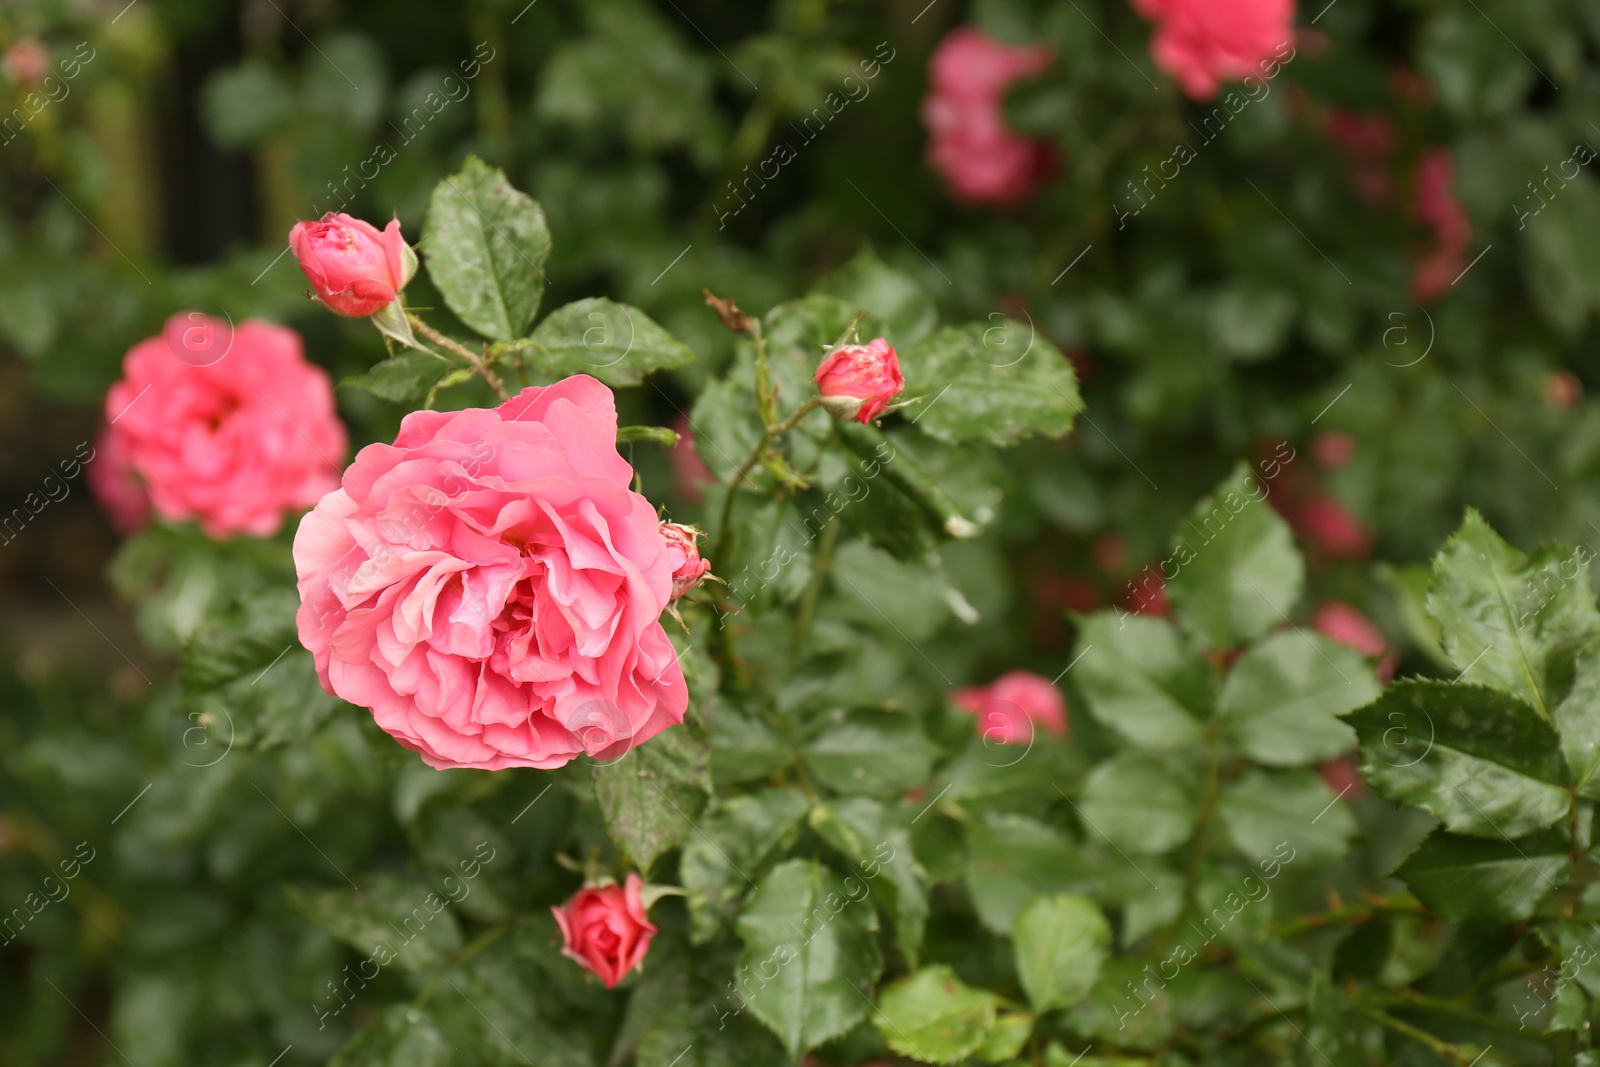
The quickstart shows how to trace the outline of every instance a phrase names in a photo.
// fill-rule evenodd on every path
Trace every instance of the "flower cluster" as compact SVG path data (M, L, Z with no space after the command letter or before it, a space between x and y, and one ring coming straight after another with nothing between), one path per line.
M1261 72L1263 65L1293 40L1294 0L1131 0L1136 11L1157 24L1150 51L1157 66L1179 79L1185 93L1194 100L1206 100L1216 95L1221 81L1241 79Z

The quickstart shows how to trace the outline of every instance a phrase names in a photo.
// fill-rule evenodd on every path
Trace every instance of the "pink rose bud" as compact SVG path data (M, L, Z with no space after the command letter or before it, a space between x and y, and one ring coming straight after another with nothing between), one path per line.
M1550 406L1559 409L1573 408L1583 397L1583 387L1581 381L1569 371L1562 370L1552 373L1546 380L1544 388L1545 399Z
M652 937L659 931L647 918L643 895L643 881L637 873L630 873L623 886L608 884L583 888L563 906L551 908L563 936L562 953L599 977L608 989L614 987L646 957Z
M957 706L977 716L977 728L982 737L1002 743L1028 743L1033 739L1035 725L1058 738L1067 735L1066 705L1061 693L1050 681L1030 672L1017 670L1003 675L987 686L964 688L951 692L951 698Z
M1365 792L1365 785L1355 758L1351 756L1343 756L1327 762L1320 767L1320 775L1325 783L1341 798L1351 801Z
M1380 660L1378 674L1385 683L1392 677L1398 657L1384 636L1368 618L1352 606L1339 601L1328 601L1319 606L1312 619L1312 628L1317 632L1352 649L1368 658Z
M905 383L895 351L881 336L867 345L846 345L836 348L823 359L814 376L825 408L834 417L869 423L884 411L890 401L904 389Z
M417 256L401 236L399 220L391 220L383 231L362 220L340 213L328 213L319 221L297 223L290 231L289 244L320 302L338 314L354 317L369 316L391 304L417 270Z
M701 532L694 527L673 523L662 522L660 528L661 534L666 542L669 562L672 568L672 600L678 599L700 584L711 568L710 562L701 558L698 547Z

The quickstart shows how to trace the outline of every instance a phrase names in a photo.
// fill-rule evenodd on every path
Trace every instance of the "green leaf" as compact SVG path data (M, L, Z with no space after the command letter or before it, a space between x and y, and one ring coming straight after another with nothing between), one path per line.
M271 588L244 593L233 610L210 616L185 647L180 675L190 720L196 724L185 732L183 761L193 766L208 766L224 757L233 744L249 744L264 748L308 741L344 702L323 690L309 652L300 646L295 621L300 598L291 588Z
M713 776L717 782L730 784L761 779L782 770L792 762L795 755L783 738L760 718L729 702L719 702L711 719L712 757Z
M328 1063L328 1067L445 1067L453 1061L452 1050L430 1017L424 1012L403 1004L392 1004L382 1009L373 1021L353 1037Z
M313 889L293 886L285 887L291 904L304 915L381 968L391 963L411 972L427 972L442 966L461 945L460 931L449 901L424 883L382 874L362 876L366 887L358 890Z
M687 891L694 939L697 944L710 939L735 918L738 905L751 883L747 880L758 876L763 862L799 824L809 807L805 797L795 789L777 788L724 800L697 822L700 830L685 842L680 861L680 882Z
M918 874L909 829L894 821L882 803L856 796L813 806L809 823L825 841L843 853L857 875L867 880L874 890L883 889L887 915L893 924L898 948L912 969L916 966L929 911L927 892Z
M1007 1062L1020 1055L1032 1033L1035 1017L1023 1011L999 1015L994 1028L975 1054L982 1062L997 1064Z
M523 336L537 313L545 283L542 267L551 250L551 237L540 205L514 188L502 172L469 155L461 171L438 184L431 195L422 242L430 277L450 308L463 323L486 337L507 341Z
M1297 631L1275 634L1244 654L1232 667L1219 696L1217 711L1228 740L1256 762L1277 766L1305 765L1329 760L1353 747L1354 731L1337 717L1372 701L1381 692L1371 666L1356 651L1320 635Z
M1407 679L1391 687L1377 701L1348 717L1361 739L1364 774L1375 789L1391 799L1425 808L1454 833L1483 837L1516 837L1551 825L1568 813L1567 770L1556 731L1523 701L1486 686Z
M347 377L339 385L362 388L381 398L395 403L414 404L422 401L435 386L458 365L440 356L408 349L375 365L365 374Z
M1177 619L1212 650L1223 650L1258 639L1284 622L1303 590L1303 563L1286 524L1266 502L1265 487L1243 463L1212 494L1200 502L1174 536L1172 552L1161 568L1176 567L1166 586Z
M1496 534L1477 511L1469 509L1463 524L1435 557L1435 581L1428 597L1428 609L1441 625L1444 650L1469 680L1497 688L1531 705L1546 720L1556 701L1548 674L1555 652L1600 635L1600 619L1590 587L1587 560L1571 550L1550 547L1529 555L1514 549Z
M1238 852L1248 860L1259 861L1275 852L1285 841L1294 849L1291 857L1316 866L1326 866L1345 856L1357 826L1348 806L1338 801L1338 797L1314 771L1251 769L1235 780L1221 786L1216 815Z
M1097 980L1111 942L1111 927L1100 910L1091 900L1077 896L1038 897L1019 913L1014 924L1014 952L1019 978L1033 1008L1039 1012L1070 1006L1087 996Z
M961 982L947 965L930 966L885 988L880 995L873 1021L887 1045L897 1054L934 1064L956 1064L982 1047L997 1022L998 998L990 992L969 987Z
M1196 790L1186 773L1175 773L1173 766L1146 757L1125 753L1096 766L1086 780L1079 801L1079 811L1091 830L1127 852L1155 854L1172 850L1187 840L1193 832L1197 815Z
M869 246L816 285L814 292L835 296L872 314L883 325L885 338L894 346L907 345L925 336L937 326L938 316L933 300L913 276L887 266Z
M884 797L895 796L929 782L938 748L921 731L915 718L904 714L872 714L861 712L839 725L832 726L804 746L805 763L818 781L839 792Z
M1456 836L1441 830L1430 835L1394 872L1430 911L1451 922L1472 919L1506 923L1527 921L1565 881L1572 870L1569 849L1563 835L1553 830L1515 840L1505 839L1489 840Z
M1010 936L1017 915L1030 900L1042 894L1088 891L1094 881L1077 846L1061 831L1032 819L1015 815L992 815L971 829L965 881L981 923L997 935Z
M1202 742L1201 719L1210 712L1212 674L1203 659L1191 649L1185 636L1170 622L1161 618L1103 612L1082 619L1077 655L1082 657L1073 671L1073 680L1088 702L1088 709L1098 722L1115 731L1129 743L1150 750L1191 750Z
M1591 643L1578 648L1573 657L1573 680L1568 690L1553 710L1552 717L1559 732L1571 779L1576 785L1579 795L1591 800L1600 799L1600 643Z
M785 1054L772 1034L744 1010L748 1003L741 1000L725 977L734 970L734 956L718 949L701 950L692 961L666 955L658 962L654 956L669 951L664 945L653 950L649 969L642 977L629 1006L629 1022L643 1027L636 1044L636 1067L733 1067L782 1062ZM618 1035L618 1049L607 1062L613 1064L628 1062L623 1054L626 1032ZM634 1023L637 1014L646 1014L646 1018Z
M669 729L611 763L596 765L593 772L597 797L608 833L646 875L659 856L684 841L693 830L693 821L705 806L711 793L710 748L689 722Z
M953 445L984 440L1003 447L1037 434L1058 438L1071 431L1076 415L1083 407L1071 363L1031 324L996 317L994 322L944 328L897 352L907 383L905 397L926 397L904 413L921 431Z
M567 304L551 312L532 332L532 346L509 346L540 372L557 377L581 373L591 375L613 387L638 385L649 373L680 367L694 361L695 353L637 308L602 298L589 298Z
M739 959L740 993L754 1015L776 1034L793 1059L848 1030L866 1016L870 1006L865 995L881 973L883 963L876 941L877 913L864 899L866 888L854 879L847 879L814 861L791 860L778 866L759 884L739 918L738 932L746 947Z

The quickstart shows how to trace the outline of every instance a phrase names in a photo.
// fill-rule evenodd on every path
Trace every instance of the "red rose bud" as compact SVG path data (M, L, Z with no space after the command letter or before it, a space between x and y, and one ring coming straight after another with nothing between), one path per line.
M660 526L661 534L666 542L669 562L672 568L672 600L678 599L700 584L711 568L710 562L700 557L698 542L701 532L694 527L673 523L662 522Z
M15 42L5 51L2 62L6 72L12 81L21 86L32 87L39 85L49 71L51 58L48 49L36 37L25 37Z
M401 236L399 220L391 220L383 231L364 221L341 213L329 213L319 221L297 223L290 231L289 244L314 291L314 297L335 313L353 317L368 317L391 304L417 270L417 256Z
M637 873L630 873L622 887L612 883L583 888L564 905L551 909L563 936L562 954L598 976L608 989L614 987L646 957L652 937L659 931L647 918L643 894L643 881Z
M823 359L814 376L824 407L834 417L869 423L883 412L890 401L906 387L895 351L881 336L867 345L846 345L836 348Z
M1582 399L1583 388L1579 379L1570 372L1563 370L1552 373L1545 381L1544 393L1547 404L1558 409L1565 409L1573 407Z

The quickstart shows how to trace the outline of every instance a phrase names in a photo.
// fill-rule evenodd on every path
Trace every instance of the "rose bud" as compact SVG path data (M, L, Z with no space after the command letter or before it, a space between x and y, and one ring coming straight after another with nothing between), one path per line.
M25 87L32 87L40 84L50 69L50 54L46 46L35 37L24 37L12 44L4 53L3 64L7 74L14 83Z
M341 213L328 213L319 221L297 223L290 231L289 244L314 291L314 297L335 313L353 317L367 317L390 305L415 273L418 265L416 254L403 239L398 219L391 220L382 232L369 223Z
M1065 700L1051 681L1027 671L1017 670L1006 673L987 686L958 689L949 695L958 707L978 717L977 728L982 737L1002 743L1028 743L1033 739L1035 725L1043 727L1046 732L1057 737L1065 737L1068 731Z
M697 544L702 532L693 527L674 523L662 522L659 528L667 546L668 559L672 569L672 585L671 598L675 601L700 584L711 569L711 563L700 556Z
M648 951L651 939L659 930L647 918L643 896L643 881L637 873L630 873L622 887L611 882L583 888L563 906L551 908L563 936L562 953L599 977L608 989L616 986L628 972L641 963Z
M894 349L881 336L867 345L842 345L824 357L814 376L825 409L835 417L869 423L883 412L893 398L904 389L905 384Z

